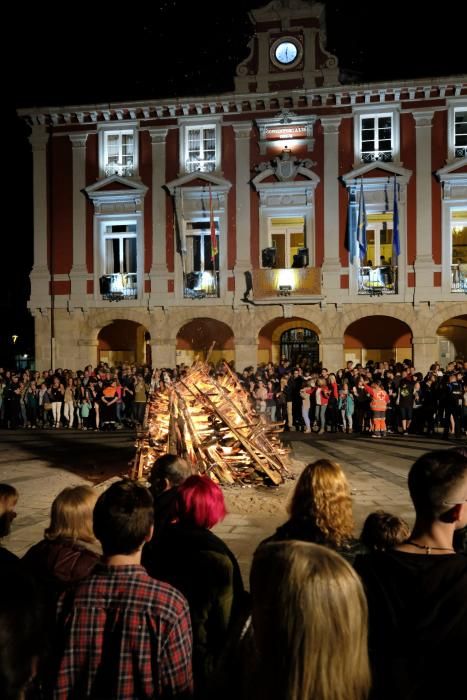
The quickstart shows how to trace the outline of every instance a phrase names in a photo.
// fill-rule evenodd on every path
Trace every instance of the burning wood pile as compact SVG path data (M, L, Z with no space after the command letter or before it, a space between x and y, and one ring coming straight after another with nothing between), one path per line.
M210 376L208 363L196 362L181 379L175 382L165 381L150 395L146 411L145 429L138 439L136 456L132 474L137 479L145 478L157 458L166 453L182 456L191 464L194 473L207 474L218 483L252 485L282 483L289 472L288 450L280 443L279 435L283 428L283 423L270 423L256 413L247 394L230 368L226 364L222 375Z

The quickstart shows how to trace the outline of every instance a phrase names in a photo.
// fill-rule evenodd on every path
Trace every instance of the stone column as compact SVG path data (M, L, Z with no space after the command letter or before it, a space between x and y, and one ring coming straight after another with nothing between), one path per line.
M340 289L340 282L341 266L339 254L339 201L338 158L339 132L341 117L322 117L321 122L324 134L324 175L323 179L324 195L324 260L322 268L323 278L323 292L327 295Z
M153 367L158 368L173 368L176 364L176 339L157 337L151 344L152 359Z
M30 305L31 309L38 308L50 308L48 253L47 232L48 225L47 188L48 179L47 168L47 144L49 140L49 136L44 125L34 125L32 129L32 133L29 140L32 146L33 158L33 208L34 244L34 261L30 277L31 287Z
M433 275L432 236L432 172L431 149L432 120L434 112L430 111L417 112L413 114L416 125L416 211L417 215L416 232L415 285L415 301L431 301L433 294Z
M326 368L331 372L335 372L339 368L344 367L344 346L342 338L324 337L320 337L319 341L320 359L322 366Z
M235 339L235 367L237 372L242 372L245 367L252 366L256 367L257 363L257 338L236 336Z
M413 344L413 359L416 371L421 372L425 375L428 371L430 366L435 362L439 360L438 356L439 350L438 341L437 337L430 336L426 337L420 336L413 336L412 342Z
M86 201L83 190L86 185L86 151L87 133L69 134L72 145L73 200L73 261L70 273L71 291L70 308L87 308L87 279L86 250Z
M168 273L166 251L167 244L166 237L166 207L167 195L163 187L166 181L166 140L169 128L148 128L151 140L152 156L152 223L153 227L152 246L152 264L149 275L151 283L150 306L162 305L167 299L167 287Z
M233 124L235 139L236 183L236 257L234 270L235 286L234 306L239 305L246 289L245 278L245 272L251 270L250 237L251 222L250 217L250 137L252 125L251 121Z

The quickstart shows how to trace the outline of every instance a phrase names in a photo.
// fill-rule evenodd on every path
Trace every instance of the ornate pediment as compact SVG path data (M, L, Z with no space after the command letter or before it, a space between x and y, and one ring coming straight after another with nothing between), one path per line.
M341 179L347 187L356 186L359 179L364 178L365 184L373 184L378 185L383 180L396 175L400 184L405 185L410 181L412 171L401 166L388 162L383 162L379 161L364 164L344 174Z
M88 198L93 202L96 213L125 213L142 211L144 198L149 188L139 181L127 178L117 175L113 175L100 180L85 188L84 191Z
M232 183L224 178L218 176L208 172L194 171L166 183L165 187L170 194L173 195L179 187L200 189L210 184L217 191L228 191L232 187Z

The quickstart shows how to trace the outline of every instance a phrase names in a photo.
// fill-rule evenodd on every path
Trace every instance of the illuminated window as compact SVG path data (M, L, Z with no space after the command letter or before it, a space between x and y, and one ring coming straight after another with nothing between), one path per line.
M455 157L459 158L467 156L467 109L455 109L454 130L454 143Z
M99 164L101 177L109 177L113 175L118 175L124 177L131 177L138 174L138 159L137 136L136 126L130 125L125 128L111 128L106 125L99 125Z
M304 267L308 265L309 260L302 261L297 259L305 252L305 222L303 217L296 217L278 218L271 218L269 226L270 231L271 245L276 250L275 261L275 267L279 269L298 267Z
M354 108L354 138L355 164L377 162L400 162L400 126L399 111L397 107L387 109L383 112L370 112L367 106Z
M181 170L186 173L199 172L209 172L220 171L221 161L221 124L218 118L211 116L197 119L180 118L179 122L180 126L180 154Z

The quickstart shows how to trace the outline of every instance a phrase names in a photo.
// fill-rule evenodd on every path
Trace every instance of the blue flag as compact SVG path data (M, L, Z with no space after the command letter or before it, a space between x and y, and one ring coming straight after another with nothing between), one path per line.
M362 177L361 184L359 206L358 212L357 231L358 253L361 258L364 258L366 254L367 244L366 227L367 229L367 220L363 184L363 179Z
M394 258L397 258L400 254L400 247L399 224L398 201L398 186L396 178L396 175L394 175L394 192L393 215L393 264L395 264Z
M346 248L349 253L349 260L352 265L354 258L358 255L357 244L357 207L355 191L352 187L349 192L349 200L347 218L346 241Z

